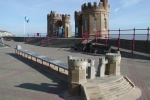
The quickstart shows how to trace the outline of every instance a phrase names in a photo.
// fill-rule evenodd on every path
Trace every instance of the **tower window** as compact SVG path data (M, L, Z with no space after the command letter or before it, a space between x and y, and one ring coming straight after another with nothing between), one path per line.
M55 29L55 24L53 24L53 32L57 31Z
M87 31L87 19L85 19L85 31Z
M108 19L104 18L104 29L107 29L107 20Z
M76 31L77 34L78 32L78 28L77 26L75 31Z
M97 30L97 18L94 18L94 30Z

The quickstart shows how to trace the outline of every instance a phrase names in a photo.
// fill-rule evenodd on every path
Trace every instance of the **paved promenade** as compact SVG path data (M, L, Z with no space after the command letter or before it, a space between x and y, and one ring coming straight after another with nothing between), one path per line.
M10 45L12 47L5 48L1 48L0 51L0 100L64 100L64 93L66 92L67 88L67 78L63 78L63 80L58 79L59 75L54 75L42 69L20 57L14 54L14 49L16 45L17 44L21 44L22 48L27 49L36 53L42 54L52 58L67 62L67 56L70 55L74 56L92 58L96 59L96 67L98 64L99 56L103 56L104 55L99 55L87 54L80 52L75 52L68 49L51 48L47 47L42 47L25 44L21 42L5 41L4 40L4 44ZM136 100L150 100L150 61L146 60L133 59L127 58L122 57L121 66L121 73L124 75L128 76L136 86L137 87L141 89L141 94L135 91L135 95L137 95L140 97ZM120 99L121 100L130 100L125 97L125 96ZM71 100L80 100L76 98ZM131 100L135 100L134 98Z

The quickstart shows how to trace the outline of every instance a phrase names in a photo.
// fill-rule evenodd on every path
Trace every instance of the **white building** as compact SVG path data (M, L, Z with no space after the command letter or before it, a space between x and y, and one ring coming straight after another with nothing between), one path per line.
M8 36L12 36L14 35L9 32L0 30L0 37Z

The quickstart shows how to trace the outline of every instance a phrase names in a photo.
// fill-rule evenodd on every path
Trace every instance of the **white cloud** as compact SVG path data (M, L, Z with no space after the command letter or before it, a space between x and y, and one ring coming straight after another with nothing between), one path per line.
M141 0L121 0L121 2L119 2L123 5L122 6L126 8L130 6L133 6L139 3Z
M120 9L121 8L116 8L114 11L116 15Z

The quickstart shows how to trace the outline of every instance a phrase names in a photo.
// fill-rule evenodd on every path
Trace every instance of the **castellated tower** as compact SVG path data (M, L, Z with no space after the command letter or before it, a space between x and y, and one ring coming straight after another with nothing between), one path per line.
M76 37L80 37L81 38L83 33L86 32L90 35L88 36L95 36L97 34L97 30L101 30L101 34L103 34L102 36L104 37L108 35L108 31L107 31L109 28L109 21L110 5L108 4L108 0L100 0L99 4L96 3L98 2L93 2L95 3L91 4L91 2L90 2L86 4L86 3L81 6L81 11L75 11L75 35Z
M64 14L56 14L56 12L55 11L51 11L50 14L47 15L47 35L50 36L54 34L56 31L58 33L58 37L71 37L71 30L70 19L70 15Z
M66 14L64 15L62 15L62 20L63 32L63 34L64 32L63 37L71 37L72 35L71 34L71 30L70 19L70 15Z

